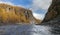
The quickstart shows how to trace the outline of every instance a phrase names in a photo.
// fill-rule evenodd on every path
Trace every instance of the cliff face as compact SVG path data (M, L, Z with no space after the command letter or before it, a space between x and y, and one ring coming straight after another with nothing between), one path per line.
M48 10L48 12L47 12L45 17L43 21L44 22L46 22L54 19L55 18L59 17L60 15L60 0L52 0L52 3Z
M0 4L0 25L11 24L17 24L17 23L19 24L24 23L29 24L35 22L36 23L40 23L40 20L37 20L37 19L33 17L32 12L32 11L21 7L13 6L5 4Z
M41 25L44 25L52 27L51 28L51 33L55 35L60 35L60 0L52 0L52 3L48 10L48 12L47 12L45 17L44 20L43 20Z

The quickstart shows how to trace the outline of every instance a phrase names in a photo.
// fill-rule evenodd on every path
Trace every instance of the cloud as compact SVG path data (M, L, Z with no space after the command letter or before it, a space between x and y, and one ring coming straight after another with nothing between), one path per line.
M50 5L52 0L33 0L33 1L32 5L34 9L34 7L37 8L48 9L48 8Z
M10 5L15 5L13 3L8 1L0 0L0 3L2 3Z
M38 19L40 19L43 20L44 17L52 1L52 0L32 0L31 9L32 9L34 17ZM44 13L44 14L41 14L42 13L38 14L39 11ZM40 9L42 9L42 11ZM44 11L44 12L43 11ZM36 12L36 13L35 13Z
M44 16L44 14L33 13L33 16L37 19L43 20Z
M38 10L42 12L43 11L39 10L40 9L44 10L45 12L43 12L43 13L47 12L45 10L47 10L51 2L51 0L32 0L31 3L33 4L25 6L24 6L21 4L22 5L18 4L20 5L16 5L12 2L10 2L15 0L0 0L0 3L9 4L10 5L19 6L24 8L28 8L32 10L33 12L34 17L36 17L38 19L43 19L45 14L38 14L38 12L37 14ZM19 0L17 0L17 1L18 1ZM40 13L41 12L39 12L39 13ZM35 12L36 12L36 13L35 13Z
M6 1L0 0L0 5L1 3L10 5L15 6L26 8L24 6L20 5L16 5L10 1L8 1L4 0Z

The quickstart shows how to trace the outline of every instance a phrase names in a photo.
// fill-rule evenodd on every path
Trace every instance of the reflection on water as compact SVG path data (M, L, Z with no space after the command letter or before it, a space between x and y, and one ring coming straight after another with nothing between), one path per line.
M0 26L0 35L51 35L50 31L49 33L50 28L46 26L42 26L40 25L41 26L37 25L30 24L32 25L10 25L4 26Z

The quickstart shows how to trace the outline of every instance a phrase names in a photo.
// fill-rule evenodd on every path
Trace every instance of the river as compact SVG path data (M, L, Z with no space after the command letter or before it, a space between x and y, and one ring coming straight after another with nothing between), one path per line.
M32 24L28 25L12 25L0 26L0 35L51 35L51 31L50 33L51 28L47 26L37 25Z

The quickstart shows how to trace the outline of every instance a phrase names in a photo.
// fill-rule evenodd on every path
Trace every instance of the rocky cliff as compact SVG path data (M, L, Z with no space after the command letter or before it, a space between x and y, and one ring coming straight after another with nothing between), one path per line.
M24 23L25 24L29 24L34 22L35 23L40 23L40 20L39 20L33 17L35 16L32 15L32 11L28 9L26 9L22 7L14 6L6 4L0 4L0 25L11 24L20 24Z
M52 0L52 3L48 10L48 12L47 12L44 20L42 21L45 22L55 19L53 18L58 18L56 17L60 16L60 11L59 13L60 9L60 0Z
M50 26L52 30L51 29L51 33L53 33L55 35L60 35L60 0L52 0L52 3L48 10L48 12L47 12L45 17L44 20L43 20L41 25L43 25Z

